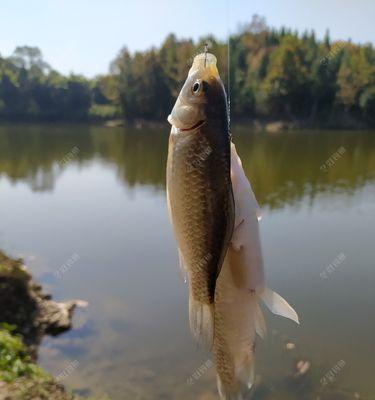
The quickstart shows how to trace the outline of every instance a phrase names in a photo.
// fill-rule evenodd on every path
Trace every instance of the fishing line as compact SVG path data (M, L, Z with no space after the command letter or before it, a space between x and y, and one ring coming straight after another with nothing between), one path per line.
M231 135L231 104L230 95L231 97L230 88L230 0L227 0L227 93L228 115L228 127L230 135Z

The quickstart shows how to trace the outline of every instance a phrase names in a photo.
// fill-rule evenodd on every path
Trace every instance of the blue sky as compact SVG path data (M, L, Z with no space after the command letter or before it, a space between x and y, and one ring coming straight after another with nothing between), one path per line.
M219 38L225 38L229 31L236 31L240 23L248 22L254 13L266 17L268 25L279 27L283 25L301 30L314 29L320 38L328 27L334 39L351 39L355 42L375 42L375 29L374 25L375 7L375 0L206 0L31 0L1 0L0 13L0 55L9 56L16 46L25 44L39 47L43 52L45 59L56 69L64 73L75 72L89 76L107 72L109 63L116 55L121 47L126 46L132 51L145 49L153 45L159 45L169 32L174 32L179 37L191 37L195 39L205 34L212 33Z

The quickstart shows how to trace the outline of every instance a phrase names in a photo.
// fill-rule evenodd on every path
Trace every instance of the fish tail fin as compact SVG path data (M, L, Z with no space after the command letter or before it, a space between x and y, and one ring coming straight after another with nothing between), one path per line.
M196 300L190 295L189 300L189 316L190 328L193 336L197 343L203 346L208 349L211 349L213 344L214 330L214 304L206 304Z
M266 327L263 315L258 304L259 298L254 294L250 294L246 291L228 287L227 296L217 303L215 310L218 320L215 326L215 342L214 347L217 372L217 384L219 395L222 400L242 400L248 398L249 391L253 386L255 378L255 337L257 332L259 336L264 337L266 333Z
M260 295L260 297L263 301L269 310L274 314L290 319L298 324L299 324L299 318L297 313L291 305L281 296L277 293L268 288L265 288Z
M251 357L247 357L246 361L242 361L242 365L234 367L234 375L231 380L227 380L225 373L222 378L219 372L217 375L217 386L220 397L223 400L244 400L248 395L250 390L253 386L255 379L255 359L253 355L249 356ZM228 362L226 366L230 366L232 362ZM236 360L231 360L235 361L236 364Z
M255 377L255 362L254 358L251 358L238 372L238 378L241 384L242 390L244 389L245 393L247 393L252 387L254 383Z
M225 400L243 400L245 399L244 395L244 391L246 394L245 388L238 387L234 388L230 386L225 385L225 384L221 379L219 375L217 375L217 386L220 398L220 399Z

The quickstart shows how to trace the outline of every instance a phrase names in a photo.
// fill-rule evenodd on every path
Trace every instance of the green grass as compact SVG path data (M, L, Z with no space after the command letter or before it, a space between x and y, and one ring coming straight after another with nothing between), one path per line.
M12 382L17 379L23 377L39 379L42 378L48 379L48 375L40 368L32 362L21 337L13 334L14 329L15 328L7 324L0 324L0 380L7 382Z
M28 279L29 275L25 269L22 264L22 260L18 259L14 259L7 257L0 249L0 277L13 277L17 279L23 280L23 281Z

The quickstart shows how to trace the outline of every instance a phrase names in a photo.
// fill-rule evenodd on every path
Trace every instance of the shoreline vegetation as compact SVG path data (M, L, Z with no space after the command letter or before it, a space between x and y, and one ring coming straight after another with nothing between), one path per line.
M276 30L266 25L265 19L255 15L250 23L242 26L229 40L230 51L228 64L228 44L209 35L194 43L191 39L178 39L171 33L161 45L142 52L131 53L124 47L109 66L109 73L91 78L72 74L65 76L52 69L44 60L41 51L35 47L17 47L12 55L6 58L0 56L0 122L84 121L94 123L104 123L108 126L130 125L137 127L159 124L164 122L186 77L194 56L202 51L205 43L209 43L209 50L217 56L219 69L224 83L230 89L231 117L234 124L250 121L254 127L272 131L284 126L288 129L314 128L359 129L375 127L375 50L372 44L355 44L350 41L331 41L328 31L323 40L318 40L313 31L300 33L284 28Z
M62 384L60 376L54 377L50 375L37 365L37 352L42 339L46 335L55 336L70 329L73 311L78 306L84 306L84 302L77 300L60 303L53 301L50 295L43 293L42 287L34 282L31 275L24 266L22 260L9 258L0 250L0 399L17 400L37 399L44 400L77 400L81 399L68 391Z
M231 119L231 129L241 129L245 128L250 132L280 133L287 131L308 131L315 130L336 131L340 130L344 131L359 131L370 130L373 128L360 121L350 118L346 118L328 123L320 124L316 122L312 123L304 121L274 120L246 119ZM43 126L56 126L56 122L60 126L68 125L71 126L85 126L115 128L129 128L133 130L149 129L164 129L167 133L170 129L170 124L165 120L148 119L138 118L131 121L121 118L109 118L100 120L96 119L78 120L61 120L57 121L47 120L19 120L15 121L9 120L0 120L0 127L5 127L10 126L14 127L21 126L34 126L38 125Z
M372 128L361 121L346 116L345 116L340 120L333 120L323 123L304 121L276 120L269 119L265 120L256 119L254 120L244 119L231 120L231 128L241 128L245 127L250 130L256 132L260 132L275 133L289 131L299 131L316 129L329 130L367 130ZM91 121L91 124L98 124L110 128L128 127L138 129L148 128L149 129L161 129L167 127L167 131L170 127L169 123L165 120L136 119L132 121L128 121L125 119L116 118L102 121Z

